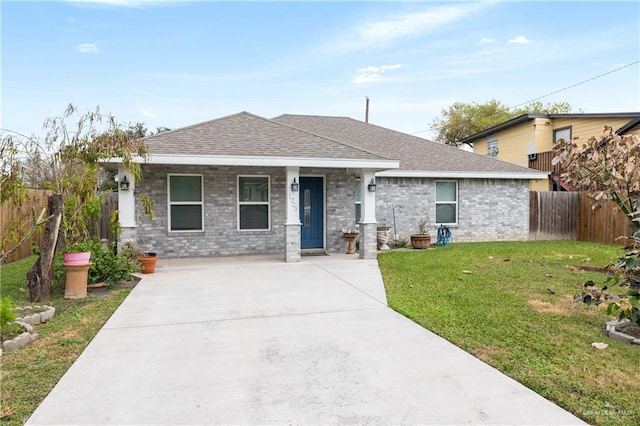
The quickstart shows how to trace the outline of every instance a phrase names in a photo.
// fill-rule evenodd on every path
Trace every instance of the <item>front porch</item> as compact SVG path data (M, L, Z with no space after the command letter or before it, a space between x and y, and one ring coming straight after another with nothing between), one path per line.
M299 262L305 247L305 239L309 229L315 225L319 243L311 249L332 253L344 253L347 245L342 230L359 228L359 257L365 259L375 258L377 253L376 240L375 192L369 190L369 185L375 178L375 169L364 169L325 167L253 167L249 166L142 164L143 181L131 182L131 174L123 168L119 169L120 180L128 176L129 190L119 190L119 202L121 230L120 243L134 242L145 251L153 251L163 258L174 258L255 254L278 254L284 256L285 262ZM310 177L321 182L321 190L313 203L303 182ZM153 218L144 216L140 193L148 194L154 204L155 214ZM361 195L357 201L361 217L356 221L356 192ZM309 214L319 208L319 215Z

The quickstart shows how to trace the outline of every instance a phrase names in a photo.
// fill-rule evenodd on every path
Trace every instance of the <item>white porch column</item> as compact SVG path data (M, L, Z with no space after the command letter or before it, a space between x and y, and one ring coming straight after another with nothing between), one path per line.
M130 170L119 164L117 177L118 179L118 207L119 213L118 215L121 228L121 233L119 237L118 245L119 247L123 244L129 241L133 243L137 243L136 238L135 201L134 191L135 189L135 181ZM126 179L129 183L129 189L125 190L121 189L121 183Z
M301 226L299 212L299 167L286 167L286 192L287 216L285 226L285 262L298 262L301 258ZM294 182L298 187L298 192L291 189Z
M377 243L376 239L377 221L375 211L376 197L375 199L376 192L369 192L369 185L375 182L375 170L367 169L362 169L361 174L361 216L359 224L359 230L360 234L359 238L360 246L359 248L360 258L365 259L375 259L377 256Z

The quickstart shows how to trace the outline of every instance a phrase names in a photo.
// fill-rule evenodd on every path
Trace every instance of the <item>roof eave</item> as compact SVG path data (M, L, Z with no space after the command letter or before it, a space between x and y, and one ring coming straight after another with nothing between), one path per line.
M294 167L350 168L361 168L382 170L399 168L399 162L394 160L374 159L351 159L317 158L279 157L233 156L204 156L182 155L152 154L145 161L142 157L137 157L133 160L138 163L153 164L195 166L209 165L222 166ZM112 158L104 161L104 163L121 163L123 159L117 158Z
M544 117L546 115L536 114L525 114L507 121L484 130L475 134L469 136L458 141L459 144L471 144L477 140L481 138L502 130L506 129L526 121L536 118Z
M375 173L377 177L405 177L428 178L441 178L460 179L464 178L475 179L513 179L536 180L545 179L549 176L550 172L541 172L537 171L525 172L503 172L481 171L437 171L415 170L387 170Z

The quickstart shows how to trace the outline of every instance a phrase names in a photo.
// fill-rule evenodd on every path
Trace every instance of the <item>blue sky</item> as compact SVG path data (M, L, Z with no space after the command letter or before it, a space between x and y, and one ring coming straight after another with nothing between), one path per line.
M640 111L640 2L538 1L433 2L429 1L393 2L212 2L105 0L99 1L1 2L2 27L2 128L25 133L39 132L44 118L60 114L70 102L84 110L96 108L114 114L120 122L144 122L150 130L160 126L176 128L245 110L269 118L286 113L348 116L364 120L365 96L370 97L370 122L427 138L434 135L428 127L453 101L482 103L494 98L512 107L557 91L561 92L539 99L544 102L566 101L586 113ZM592 78L590 82L563 89Z

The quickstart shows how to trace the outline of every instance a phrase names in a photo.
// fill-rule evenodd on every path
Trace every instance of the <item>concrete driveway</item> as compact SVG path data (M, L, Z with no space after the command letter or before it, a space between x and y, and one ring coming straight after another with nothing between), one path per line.
M580 420L472 356L388 308L377 262L339 254L306 257L299 263L284 263L281 256L263 256L160 260L155 272L142 280L31 417L27 424L172 424L554 424L583 424Z

